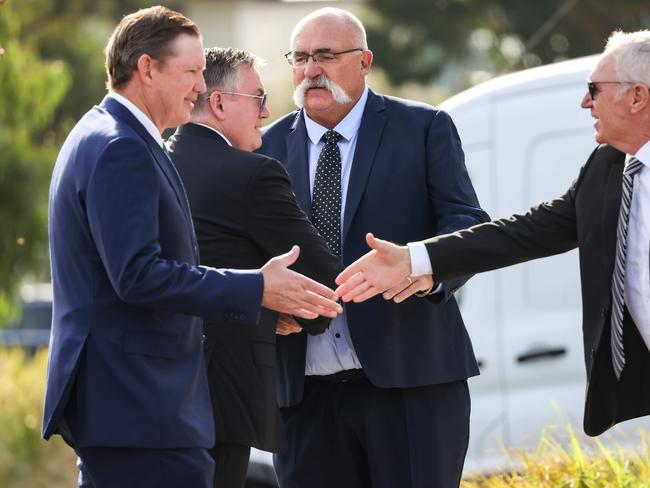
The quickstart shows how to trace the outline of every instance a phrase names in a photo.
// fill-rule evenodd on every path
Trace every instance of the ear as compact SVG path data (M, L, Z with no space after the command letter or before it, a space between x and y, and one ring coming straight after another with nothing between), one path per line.
M223 106L224 97L222 93L218 90L214 90L211 94L208 100L208 104L211 112L217 119L221 121L225 120L226 116Z
M630 108L632 113L637 113L646 109L650 106L650 89L644 84L638 83L633 86L632 90L632 103Z
M147 54L142 54L138 59L136 66L136 73L134 73L142 83L146 85L150 85L153 79L152 74L154 67L155 60Z
M362 53L361 60L361 62L362 72L364 76L368 74L372 65L373 55L372 51L368 50L367 50Z

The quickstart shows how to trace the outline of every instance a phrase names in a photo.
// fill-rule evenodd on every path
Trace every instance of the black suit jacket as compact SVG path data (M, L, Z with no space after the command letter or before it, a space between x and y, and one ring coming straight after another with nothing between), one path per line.
M650 413L650 355L629 315L625 313L624 328L624 343L626 354L626 366L620 381L616 381L612 371L610 342L611 282L614 264L617 222L621 199L622 173L625 155L610 146L602 145L593 152L577 179L564 195L550 202L542 203L532 208L528 213L484 224L446 236L425 240L436 280L444 280L459 275L495 269L541 257L557 254L579 247L583 313L583 327L584 349L588 383L585 406L584 429L588 435L598 435L618 422Z
M209 128L194 124L187 124L179 128L170 140L170 153L186 188L198 241L201 264L216 267L259 268L272 257L289 251L293 243L300 246L301 254L293 269L334 288L334 280L341 267L339 258L330 253L325 242L298 207L289 177L280 163L266 156L242 151L229 146L221 136ZM275 332L277 313L263 308L259 325L243 327L234 321L206 321L205 328L208 375L215 416L217 441L249 445L268 451L285 450L285 440L276 402L275 369ZM320 333L329 325L329 319L322 318L314 321L301 321L302 327L310 333Z

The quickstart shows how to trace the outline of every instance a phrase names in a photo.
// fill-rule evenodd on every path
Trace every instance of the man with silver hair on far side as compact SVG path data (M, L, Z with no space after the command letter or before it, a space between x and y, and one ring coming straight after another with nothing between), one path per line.
M587 382L584 416L584 430L589 436L599 435L617 423L650 414L650 167L650 30L629 33L617 32L612 34L602 55L587 81L587 89L581 101L581 107L590 111L595 121L595 138L599 145L591 154L576 180L562 196L535 206L527 213L473 227L466 230L425 240L433 280L440 281L467 274L491 270L579 248L583 309L583 335ZM337 291L346 300L362 301L382 292L387 299L394 297L394 289L410 272L408 249L370 236L367 241L373 250L351 266L337 279L341 285Z
M316 336L294 335L277 338L279 403L287 433L288 452L274 458L280 487L454 487L459 484L468 441L470 402L466 379L479 373L473 350L453 294L469 277L465 276L433 288L430 276L416 277L404 278L402 287L419 295L400 304L379 299L349 306L324 334ZM285 55L293 71L294 99L300 109L281 118L264 132L262 152L281 161L291 175L297 200L333 251L348 265L367 251L364 235L371 230L403 244L430 236L448 233L486 221L488 217L480 207L466 169L459 136L449 115L428 105L377 94L365 85L374 57L367 44L364 27L350 12L328 7L314 12L298 22L291 37L291 50ZM422 245L415 253L426 261L426 251Z
M216 267L256 268L274 255L288 251L295 243L301 248L301 256L294 269L316 280L333 286L335 278L342 268L339 258L328 250L327 245L298 206L286 171L278 161L252 152L262 144L260 127L269 114L266 104L267 96L257 67L259 60L249 52L232 48L205 48L206 66L204 74L207 91L196 101L189 123L179 127L169 142L170 155L179 172L187 193L198 241L201 264ZM284 430L276 403L275 334L319 334L328 327L329 318L301 322L300 326L289 316L263 308L257 327L237 327L228 319L206 320L204 324L204 346L215 425L216 446L208 451L216 462L214 488L244 488L251 446L276 453L286 449Z

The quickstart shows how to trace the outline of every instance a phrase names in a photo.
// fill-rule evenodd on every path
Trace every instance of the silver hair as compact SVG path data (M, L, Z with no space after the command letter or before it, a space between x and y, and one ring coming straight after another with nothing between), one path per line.
M206 85L206 93L198 98L191 115L202 114L207 106L207 99L212 92L216 89L224 91L238 91L239 77L239 67L244 66L251 68L258 68L264 64L263 60L255 55L247 51L228 47L228 48L213 47L204 49L204 54L206 58L206 68L204 72L204 77Z
M641 30L628 33L620 31L615 31L610 35L605 48L604 55L611 55L614 63L617 80L623 82L628 81L632 82L643 83L650 88L650 30ZM630 86L622 85L619 88L619 97Z
M359 47L367 50L368 48L366 32L364 27L360 20L354 15L348 11L342 9L329 7L316 10L300 20L293 29L290 40L290 47L293 48L295 38L301 29L309 22L318 18L328 17L346 25L350 30L354 40L356 42L355 47Z

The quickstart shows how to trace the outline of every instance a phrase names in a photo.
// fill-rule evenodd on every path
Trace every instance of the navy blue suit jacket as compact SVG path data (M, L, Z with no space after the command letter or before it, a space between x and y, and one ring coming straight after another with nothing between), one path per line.
M360 128L348 186L342 238L342 258L346 266L368 251L364 235L371 231L378 237L402 244L468 227L488 220L488 216L480 207L466 169L460 140L453 122L447 114L428 105L375 94L370 89ZM479 373L470 341L452 293L468 278L445 282L441 292L422 299L413 297L400 304L385 300L380 296L359 304L347 304L346 309L351 337L357 354L370 381L379 387L413 387L457 381ZM298 111L281 118L265 130L261 152L283 162L292 178L297 199L303 210L311 217L311 204L308 171L308 139L302 111ZM278 337L278 391L280 406L295 405L302 397L306 343L305 334Z
M50 190L49 229L54 300L43 429L45 439L58 432L74 446L165 448L213 447L214 429L203 354L201 316L215 320L228 320L242 327L255 326L259 315L264 280L259 272L235 272L198 266L197 246L185 192L173 166L156 141L124 106L108 96L79 121L62 147L54 171Z

